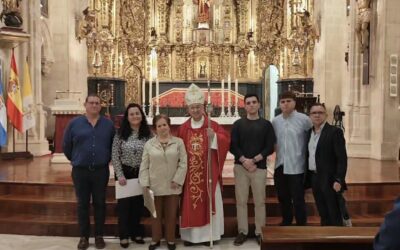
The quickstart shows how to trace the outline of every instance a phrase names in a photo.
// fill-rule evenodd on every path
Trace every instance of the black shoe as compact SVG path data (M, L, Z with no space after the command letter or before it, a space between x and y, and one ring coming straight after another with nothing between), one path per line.
M255 238L259 246L260 244L261 246L261 239L262 241L261 236L262 235L256 235Z
M153 243L155 242L150 243L149 248L147 249L152 250L154 250L158 247L160 246L160 241L154 244Z
M85 250L89 247L89 243L88 238L84 237L81 237L79 242L77 246L77 249L80 250Z
M188 241L185 241L183 242L184 246L193 246L196 244Z
M128 248L129 246L129 240L127 239L121 239L120 242L120 246L123 248Z
M247 235L243 234L244 233L239 233L236 237L234 241L234 245L237 246L239 246L243 244L247 239Z
M292 223L284 222L282 222L278 225L281 226L292 226Z
M208 246L209 247L210 245L210 241L206 241L208 242L197 243L200 245ZM216 245L218 242L219 241L213 241L213 245Z
M169 250L175 250L176 248L176 244L175 243L171 243L173 244L167 242L167 246Z
M98 249L104 249L106 244L105 244L104 240L102 236L96 236L95 239L95 248Z
M131 240L138 244L145 244L145 242L143 238L139 236L140 237L133 237L132 235Z

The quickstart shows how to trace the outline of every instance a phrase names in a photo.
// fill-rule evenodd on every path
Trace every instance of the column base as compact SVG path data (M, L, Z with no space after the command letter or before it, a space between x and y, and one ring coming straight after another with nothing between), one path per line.
M52 163L50 164L69 164L70 162L63 153L54 153L52 156L52 158L50 162Z
M351 142L347 143L346 148L347 146L347 153L349 157L366 158L370 158L371 156L371 142L367 141L363 141L365 142Z

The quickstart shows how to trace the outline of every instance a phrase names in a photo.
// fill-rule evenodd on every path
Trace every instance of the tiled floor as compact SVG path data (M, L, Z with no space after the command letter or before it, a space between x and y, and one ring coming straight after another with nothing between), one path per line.
M68 237L59 237L37 236L14 235L0 234L0 250L68 250L75 249L78 242L78 238ZM260 248L254 239L250 239L241 246L239 247L233 246L233 238L225 238L215 245L214 245L213 249L218 250L255 250ZM105 238L106 244L107 244L105 249L122 249L119 244L119 240L115 238ZM184 247L182 243L178 241L177 249L210 249L210 247L200 246ZM138 245L133 243L126 249L147 250L148 248L148 244L144 245ZM95 249L92 238L91 237L89 250ZM163 250L167 249L165 242L159 249ZM146 242L150 242L150 239L146 239Z

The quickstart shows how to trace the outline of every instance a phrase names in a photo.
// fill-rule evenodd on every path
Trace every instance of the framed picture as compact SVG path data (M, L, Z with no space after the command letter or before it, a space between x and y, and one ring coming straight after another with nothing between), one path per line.
M48 0L40 0L41 8L41 15L47 18L48 18L49 14L48 13Z

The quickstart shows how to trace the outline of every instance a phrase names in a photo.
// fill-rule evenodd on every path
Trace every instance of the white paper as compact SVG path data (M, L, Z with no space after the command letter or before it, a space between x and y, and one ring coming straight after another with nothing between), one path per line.
M155 208L154 199L154 192L152 190L148 189L147 188L148 192L143 192L144 200L144 206L148 209L150 213L153 217L154 218L158 217L157 216Z
M127 181L126 185L122 186L116 181L115 183L116 199L118 199L135 196L140 195L144 194L143 193L141 185L139 183L139 179L137 178L135 179L127 179Z

